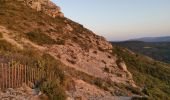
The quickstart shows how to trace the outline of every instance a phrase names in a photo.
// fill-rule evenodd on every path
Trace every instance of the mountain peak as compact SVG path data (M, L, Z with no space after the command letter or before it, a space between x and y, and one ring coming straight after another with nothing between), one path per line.
M55 18L56 17L64 17L64 15L61 11L60 7L53 3L52 1L48 0L14 0L16 1L23 2L23 4L29 7L38 11L39 13L39 11L43 12L48 15ZM12 0L10 0L1 0L1 2L8 2Z

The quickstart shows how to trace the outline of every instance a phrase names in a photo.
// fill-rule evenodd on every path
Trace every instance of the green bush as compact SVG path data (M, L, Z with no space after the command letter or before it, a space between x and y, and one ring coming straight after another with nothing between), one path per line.
M110 69L109 68L105 66L104 71L108 73L110 73Z
M5 40L0 40L0 51L9 52L16 52L18 49L14 46Z
M126 89L131 91L133 93L138 95L142 95L140 89L138 88L133 87L129 86L126 86Z
M98 86L99 87L103 87L104 84L102 79L98 78L97 77L94 81L94 84Z
M57 39L56 44L60 45L64 45L65 44L65 40L63 39Z
M4 40L0 40L0 49L2 50L6 50L4 51L8 50L11 50L12 49L12 45L6 41Z
M48 69L49 72L54 72L56 76L56 79L57 77L60 81L62 85L66 79L66 75L65 77L63 66L65 65L63 65L58 61L52 57L52 56L48 54L46 54L42 55L42 58L40 59L43 63L44 61L44 68L45 66L47 70Z
M48 96L50 100L66 100L66 94L64 90L60 84L61 83L57 80L47 80L43 82L40 86L40 90Z
M94 80L94 84L99 87L107 91L108 91L109 86L110 88L110 83L109 85L106 81L99 78L95 78Z
M26 37L30 40L40 45L47 44L56 44L57 42L53 39L47 35L41 32L41 30L37 29L37 30L30 32L26 33Z

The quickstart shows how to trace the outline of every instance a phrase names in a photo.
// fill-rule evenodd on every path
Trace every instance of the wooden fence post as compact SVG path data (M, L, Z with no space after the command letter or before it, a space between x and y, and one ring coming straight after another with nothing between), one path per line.
M35 67L34 68L19 64L20 65L11 65L11 63L7 63L9 64L0 64L0 89L14 88L19 87L24 83L28 85L29 86L30 86L29 82L32 82L33 84L37 81L43 80L42 79L47 77L50 81L51 80L53 79L55 75L54 75L55 73L54 72L48 73L47 74L48 70L47 72L39 68Z
M6 64L5 69L6 67L6 74L5 72L6 78L6 88L8 88L8 66Z
M32 67L32 82L31 80L32 84L34 80L34 72Z
M24 80L25 84L27 84L26 79L26 65L24 65Z
M19 81L20 79L19 83L20 81L19 86L20 87L22 83L22 76L21 67L21 63L19 67L19 71L20 75L19 73L20 78Z
M22 84L20 85L23 85L24 81L24 74L23 65L21 65L21 69L22 77Z
M1 64L1 78L2 76L1 84L1 88L3 91L4 87L4 83L3 70L3 64Z
M12 80L11 84L12 83L11 87L14 88L13 86L15 85L13 83L14 81L13 69L13 66L12 64L11 71L11 82Z
M17 67L17 88L19 85L19 64Z
M30 82L32 82L32 68L30 68Z
M23 83L23 78L24 80L23 75L23 71L24 73L23 69L23 65L21 65L21 78L22 76L21 81L21 87Z
M14 78L15 82L14 83L14 87L18 86L17 85L17 80L16 82L17 78L16 73L17 75L16 70L16 64L14 67Z
M8 88L10 88L10 62L7 67L8 71Z
M22 65L20 63L20 86L22 86Z
M22 84L22 66L21 63L19 68L20 78L20 83L19 88Z
M32 83L34 83L34 69L32 67Z
M31 68L27 66L28 76L28 84L29 86L29 82L31 79Z
M39 73L40 73L39 70L41 69L37 68L38 71L37 76L38 80L40 80Z
M20 87L21 83L21 63L19 66L19 86L17 87Z

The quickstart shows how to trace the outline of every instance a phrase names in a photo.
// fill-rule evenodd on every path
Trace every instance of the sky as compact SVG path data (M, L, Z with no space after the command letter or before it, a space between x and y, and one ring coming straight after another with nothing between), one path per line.
M108 40L111 41L117 41L126 40L134 38L147 37L168 36L170 36L170 0L51 0L55 3L59 6L60 6L62 11L66 17L81 24L85 27L91 30L98 35L103 36Z

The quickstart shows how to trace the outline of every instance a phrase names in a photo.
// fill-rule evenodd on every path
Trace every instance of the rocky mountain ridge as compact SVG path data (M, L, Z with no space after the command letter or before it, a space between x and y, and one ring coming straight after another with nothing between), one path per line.
M50 16L55 18L56 17L64 17L64 15L61 11L60 7L56 6L54 3L49 0L15 0L13 1L17 1L21 2L27 6L32 8L33 9L38 10L36 11L41 11ZM8 2L11 0L2 0L2 2Z
M146 37L133 39L127 40L130 41L137 41L148 42L152 42L150 43L154 42L152 43L156 42L154 43L159 42L170 42L170 36L164 36L160 37Z

